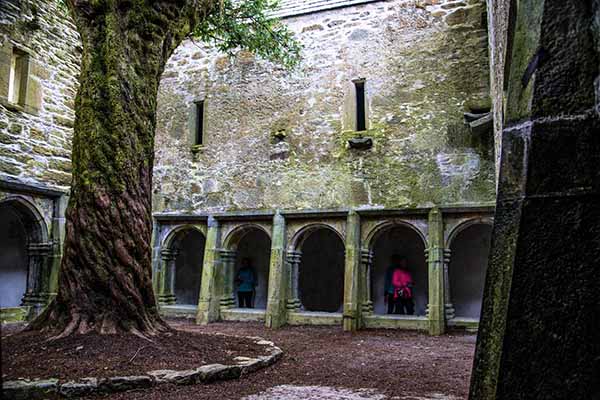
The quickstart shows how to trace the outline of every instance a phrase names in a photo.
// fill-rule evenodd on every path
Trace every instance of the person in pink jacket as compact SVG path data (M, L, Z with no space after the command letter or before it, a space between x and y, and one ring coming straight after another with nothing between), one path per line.
M388 303L388 313L414 315L413 283L413 279L406 267L406 261L404 258L394 255L386 277L386 299Z

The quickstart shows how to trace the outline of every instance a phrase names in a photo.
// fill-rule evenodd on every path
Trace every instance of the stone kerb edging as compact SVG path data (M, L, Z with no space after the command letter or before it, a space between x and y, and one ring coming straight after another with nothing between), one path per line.
M242 376L273 364L282 357L283 351L272 342L259 337L245 337L254 340L255 344L265 346L267 355L259 356L255 358L240 356L234 358L235 364L211 364L188 370L163 370L149 371L142 375L104 378L83 378L77 381L71 381L60 383L58 379L30 380L24 379L4 382L2 386L2 398L18 400L33 399L45 399L49 396L73 398L98 392L110 393L136 389L143 389L166 383L185 385L214 382L219 380L236 379ZM236 337L231 335L217 334L221 336Z

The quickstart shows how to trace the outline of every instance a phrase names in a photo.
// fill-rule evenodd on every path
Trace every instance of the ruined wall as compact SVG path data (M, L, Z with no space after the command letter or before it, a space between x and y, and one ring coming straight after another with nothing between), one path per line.
M2 0L0 4L0 179L60 188L67 188L70 183L71 164L70 160L72 131L74 119L74 101L78 83L80 47L78 34L63 8L57 6L58 2L51 0L38 0L31 2L12 0ZM26 95L23 104L18 105L8 101L8 80L12 53L16 49L28 55L29 62Z
M458 2L438 0L375 2L284 19L304 45L302 64L291 73L243 52L231 59L207 47L188 41L181 45L168 63L159 89L156 146L154 209L161 212L204 211L277 208L325 208L355 206L390 207L460 203L478 203L494 199L493 157L474 145L463 122L463 112L489 108L489 98L486 18L484 0ZM366 78L368 130L362 134L373 139L373 147L368 150L349 149L347 141L354 136L354 90L352 79ZM205 145L193 152L193 101L205 99Z

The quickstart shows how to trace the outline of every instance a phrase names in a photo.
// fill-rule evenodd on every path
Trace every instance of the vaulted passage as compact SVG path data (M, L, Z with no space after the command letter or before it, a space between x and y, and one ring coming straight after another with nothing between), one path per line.
M175 275L174 290L177 304L197 305L199 298L199 294L201 283L205 243L205 239L201 232L191 229L181 233L177 244L178 254L175 260Z
M483 224L475 224L458 233L450 245L451 257L449 268L450 288L450 297L455 309L455 316L466 318L479 318L486 274L492 229L491 225Z
M27 253L27 232L17 212L10 204L0 205L0 307L15 307L19 306L27 287L28 256Z
M309 233L301 248L302 256L299 272L299 291L300 299L305 310L309 311L342 312L344 281L344 268L345 254L344 243L336 233L326 228L322 228Z
M425 316L428 302L428 272L425 254L425 245L419 235L413 229L402 226L398 226L383 231L375 240L373 247L373 265L371 279L372 289L371 291L375 314L387 314L388 308L385 300L386 284L386 277L392 264L392 256L396 255L405 260L406 270L412 276L413 286L414 315Z
M254 276L254 290L252 291L251 308L266 309L268 289L268 282L270 258L271 241L268 235L262 229L254 228L248 231L240 240L237 247L237 255L235 269L234 279L240 277L240 270L245 259ZM236 306L239 306L239 290L242 283L239 279L235 287Z

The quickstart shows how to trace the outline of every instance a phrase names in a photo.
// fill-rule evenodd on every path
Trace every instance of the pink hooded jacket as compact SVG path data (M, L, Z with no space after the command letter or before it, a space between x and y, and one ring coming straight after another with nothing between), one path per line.
M398 268L393 271L392 280L392 285L394 288L394 298L397 298L399 290L402 290L402 298L412 298L412 291L409 285L412 286L413 281L410 273L402 269Z

